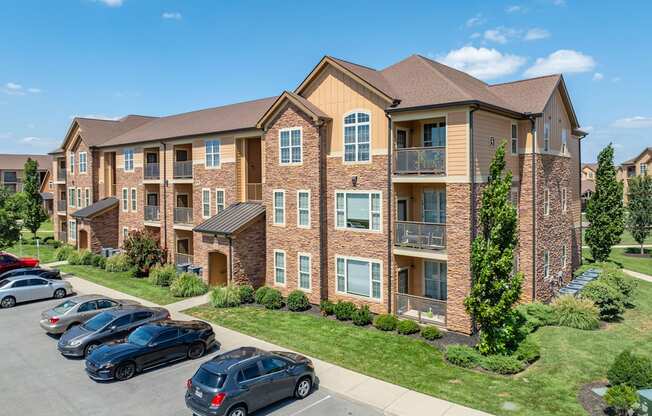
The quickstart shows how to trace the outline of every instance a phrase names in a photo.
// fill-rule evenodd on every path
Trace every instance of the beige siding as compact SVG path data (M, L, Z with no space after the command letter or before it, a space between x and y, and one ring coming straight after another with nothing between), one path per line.
M538 151L543 152L544 134L544 129L545 123L549 123L550 127L550 152L554 154L559 154L561 147L561 135L564 128L568 130L568 141L571 142L571 124L564 104L561 95L557 89L544 109L543 118L537 118L537 127L538 131L537 138L537 143Z
M513 120L483 111L478 111L474 113L474 152L476 173L478 181L484 181L488 177L490 164L499 145L505 140L506 146L506 166L514 175L518 175L519 169L519 164L518 155L512 155L510 150L511 130L511 125ZM522 123L519 132L519 137L525 134ZM494 137L494 142L492 146L490 137Z
M466 111L458 111L448 113L447 118L447 147L446 151L447 163L447 176L463 176L468 174L468 148L467 144L468 136L468 120Z

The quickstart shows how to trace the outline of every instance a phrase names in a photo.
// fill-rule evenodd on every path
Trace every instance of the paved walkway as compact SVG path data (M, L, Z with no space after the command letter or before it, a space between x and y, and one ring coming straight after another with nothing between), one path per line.
M369 405L383 411L386 415L397 416L489 416L489 414L420 393L367 376L349 370L315 358L310 357L314 362L320 385L327 389L340 394L354 401ZM245 345L270 350L288 350L241 333L211 323L217 338L221 343L221 350L225 351ZM93 293L102 294L110 297L136 300L147 306L159 306L152 303L88 281L71 275L65 275L65 279L71 282L76 291L88 294ZM206 303L208 299L205 295L200 297L188 299L164 306L171 312L172 319L185 320L198 319L179 312L188 308Z
M652 283L652 276L638 272L625 269L622 269L624 273L625 273L631 276L642 280L647 281Z

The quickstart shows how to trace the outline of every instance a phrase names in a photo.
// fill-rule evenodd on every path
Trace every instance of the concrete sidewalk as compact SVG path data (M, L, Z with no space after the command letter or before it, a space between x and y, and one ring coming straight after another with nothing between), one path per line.
M638 272L625 269L621 269L624 273L636 278L652 283L652 276Z
M354 401L372 406L382 411L387 415L402 416L491 416L486 413L423 394L364 375L352 371L318 359L309 357L313 360L320 385L327 389L340 394ZM229 329L211 323L217 338L221 343L221 350L225 351L243 346L252 346L268 350L287 350L287 349ZM147 306L161 306L85 280L71 275L65 275L65 279L70 281L76 291L85 294L102 294L110 297L136 300ZM188 308L206 303L209 295L199 296L163 306L169 310L173 319L184 320L198 319L180 312Z

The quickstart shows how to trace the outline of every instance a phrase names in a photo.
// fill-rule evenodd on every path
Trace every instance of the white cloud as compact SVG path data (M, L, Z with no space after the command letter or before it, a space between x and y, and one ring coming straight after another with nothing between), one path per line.
M478 32L473 32L475 33L471 34L470 38L473 39L474 39L478 38L482 36L482 34Z
M19 144L22 144L29 147L34 148L50 149L57 146L60 142L60 139L39 137L32 136L28 136L18 140Z
M165 12L161 15L163 19L180 20L182 19L182 17L181 13L177 12Z
M100 114L87 114L85 115L72 115L71 114L70 119L78 118L76 117L83 118L95 119L104 120L115 121L120 119L124 117L122 116L108 116Z
M21 85L17 83L13 82L7 82L0 90L9 95L22 96L26 95L28 93L36 94L42 92L41 89L31 87L26 89Z
M37 94L42 92L42 90L38 88L28 88L27 91L31 93Z
M603 74L599 72L595 72L592 78L593 81L600 81L604 79L604 75Z
M619 119L612 123L612 127L628 129L651 128L652 126L652 117L634 116L635 117L623 118Z
M550 37L550 33L546 30L541 28L530 28L526 33L524 37L524 40L529 41L545 39L549 37Z
M124 1L122 0L96 0L94 1L99 2L109 7L118 7L122 6Z
M466 27L474 27L482 24L486 21L485 20L482 15L483 14L477 13L474 17L470 18L466 21Z
M587 72L593 70L596 64L594 59L590 56L577 51L562 49L554 52L544 58L538 58L533 66L527 69L524 73L525 76L532 77L560 73L578 73Z
M482 47L478 48L471 46L466 46L459 49L449 51L445 56L438 57L437 60L445 64L468 73L478 78L487 80L496 78L514 73L526 62L525 58L516 55L504 54L497 50Z
M504 10L508 13L512 13L521 12L525 11L525 10L522 6L518 5L513 5L509 6Z
M0 133L0 139L8 139L12 137L13 135L13 133L11 132L8 132L4 133Z
M12 90L22 90L23 87L19 84L13 83L14 82L9 82L5 85L7 89Z

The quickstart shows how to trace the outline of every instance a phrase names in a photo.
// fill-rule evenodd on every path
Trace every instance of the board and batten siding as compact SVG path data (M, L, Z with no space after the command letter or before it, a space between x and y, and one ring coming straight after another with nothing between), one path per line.
M550 153L559 154L561 147L561 141L562 129L567 129L569 143L571 139L571 123L558 88L551 97L546 106L543 113L543 117L537 119L537 144L538 152L543 152L544 134L544 126L546 122L550 124Z
M468 176L468 148L467 144L468 140L468 111L454 111L447 113L447 147L446 151L447 165L447 176Z
M478 181L485 181L489 174L489 168L492 160L499 145L505 140L506 146L505 153L506 167L512 172L514 176L518 176L519 172L519 160L518 155L512 155L510 150L511 130L512 120L508 118L483 111L476 111L474 114L474 150L476 177ZM495 138L493 144L491 142L491 137ZM521 128L519 130L519 137L522 133Z

